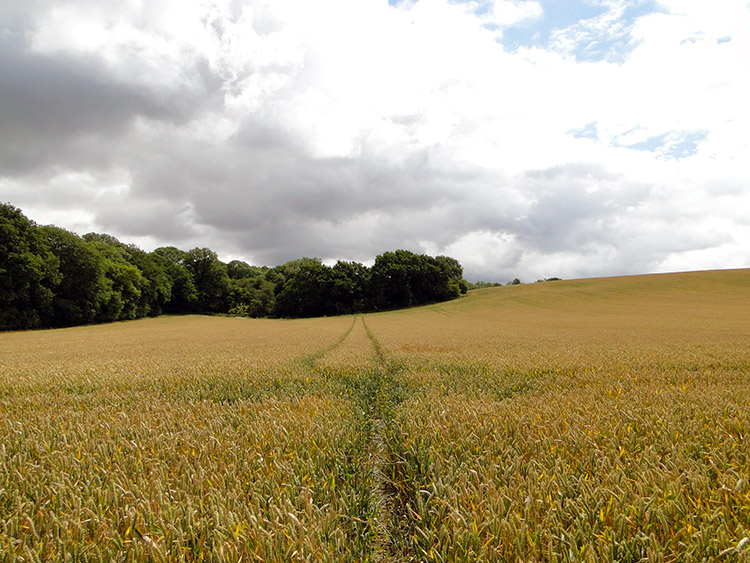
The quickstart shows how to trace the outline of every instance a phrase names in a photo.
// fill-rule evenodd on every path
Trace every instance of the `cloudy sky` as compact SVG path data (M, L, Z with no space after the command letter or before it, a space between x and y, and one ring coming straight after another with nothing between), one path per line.
M563 278L750 266L750 0L157 0L4 0L0 5L0 201L13 203L39 224L52 223L78 233L105 232L150 251L157 246L210 247L225 261L237 258L256 264L275 265L301 256L366 261L387 250L401 248L460 259L468 279L500 281L558 276Z

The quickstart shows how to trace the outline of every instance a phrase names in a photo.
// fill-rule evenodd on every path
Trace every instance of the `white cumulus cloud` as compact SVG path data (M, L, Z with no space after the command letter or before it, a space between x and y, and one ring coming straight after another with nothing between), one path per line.
M219 0L150 2L38 1L0 7L0 199L21 207L31 218L77 230L106 232L149 249L160 245L209 246L220 254L272 265L304 255L365 261L386 250L399 248L453 255L464 263L469 278L499 281L748 265L748 170L750 10L746 1L629 3L614 1L580 4L583 15L574 21L554 21L560 7L544 1L453 2L448 0L388 1ZM501 37L516 28L532 33L539 27L533 42L505 48Z

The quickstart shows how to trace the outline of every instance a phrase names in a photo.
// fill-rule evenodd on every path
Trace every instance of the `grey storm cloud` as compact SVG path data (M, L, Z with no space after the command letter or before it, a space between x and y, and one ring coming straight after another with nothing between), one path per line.
M93 166L112 160L94 147L87 146L86 141L93 138L102 143L115 141L128 132L135 117L177 123L190 119L197 106L201 106L209 96L210 76L205 72L201 91L180 92L165 96L115 80L96 56L44 55L29 53L22 43L13 45L6 37L0 40L0 124L3 131L0 161L6 173L24 173L41 166L65 163Z
M613 244L623 235L614 228L615 221L628 209L638 205L649 196L649 186L630 182L622 175L614 174L595 164L573 163L544 170L529 171L525 178L527 189L526 193L533 194L533 202L524 221L519 223L519 233L539 250L551 252L572 248L584 248L589 241Z
M674 268L727 267L747 262L747 218L736 212L748 199L746 171L736 164L748 149L733 136L748 121L738 106L691 114L689 125L679 106L672 115L630 108L628 94L655 76L647 58L635 56L654 45L635 19L627 29L641 34L619 61L578 61L549 47L508 51L470 5L440 0L392 6L371 2L356 9L326 0L314 6L297 0L216 2L208 6L168 2L137 6L87 1L56 3L41 1L5 3L0 13L0 200L12 202L40 223L49 218L64 228L67 213L84 229L106 232L144 246L208 246L223 256L271 265L303 256L366 261L386 250L401 248L456 256L472 279L616 274ZM633 148L673 130L706 130L693 154L678 157ZM703 47L707 65L726 56L707 43ZM738 90L748 90L743 73L726 71ZM574 134L588 123L597 123L596 139ZM702 25L698 17L682 24L688 28ZM445 43L446 30L456 41Z

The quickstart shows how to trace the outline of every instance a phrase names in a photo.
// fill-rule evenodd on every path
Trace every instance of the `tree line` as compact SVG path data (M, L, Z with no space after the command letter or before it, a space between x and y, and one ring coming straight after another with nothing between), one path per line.
M60 327L133 319L164 314L225 314L254 317L309 317L360 313L407 307L457 298L469 288L459 262L451 257L419 255L405 250L390 251L377 256L372 268L356 262L340 261L330 267L317 258L300 258L275 267L254 266L238 260L224 263L209 248L196 248L186 251L170 246L147 252L107 234L90 233L82 236L52 225L42 227L26 217L20 209L8 203L0 205L0 331Z

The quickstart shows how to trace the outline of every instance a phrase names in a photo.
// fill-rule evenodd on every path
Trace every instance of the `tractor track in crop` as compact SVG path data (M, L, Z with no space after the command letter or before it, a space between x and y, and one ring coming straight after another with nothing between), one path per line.
M372 556L374 561L388 561L392 552L393 536L392 524L394 519L392 498L389 493L388 478L386 468L387 450L385 432L384 412L379 400L383 374L386 369L386 360L379 342L361 317L362 324L373 347L377 369L378 385L375 389L371 414L372 423L368 446L370 470L372 477L371 497L375 511L375 517L373 523L373 532L374 536Z
M356 318L354 318L351 325L344 333L341 337L332 344L324 348L318 350L301 358L298 360L302 365L308 369L313 369L316 362L342 345L350 335L356 324Z
M405 386L399 375L402 369L398 363L388 358L376 336L366 323L363 316L354 319L351 326L336 342L301 359L301 363L310 370L318 370L340 386L340 392L351 397L361 415L359 434L350 451L351 458L358 467L356 480L358 489L357 500L349 515L350 527L348 532L353 553L361 560L379 562L415 561L411 538L414 523L411 508L414 504L407 481L404 477L404 456L402 450L402 439L395 423L396 408L405 396ZM363 340L365 336L370 345L370 351L363 347L361 367L323 368L329 355Z
M399 369L395 363L389 361L376 337L362 318L362 324L372 344L377 368L375 374L376 379L373 391L371 414L371 435L369 440L370 460L370 469L372 476L372 496L376 512L372 558L375 561L404 561L413 560L408 532L409 526L403 524L411 520L406 503L399 493L401 488L394 478L399 472L395 467L402 462L397 441L394 441L394 420L396 407L403 399L403 388L397 377Z

